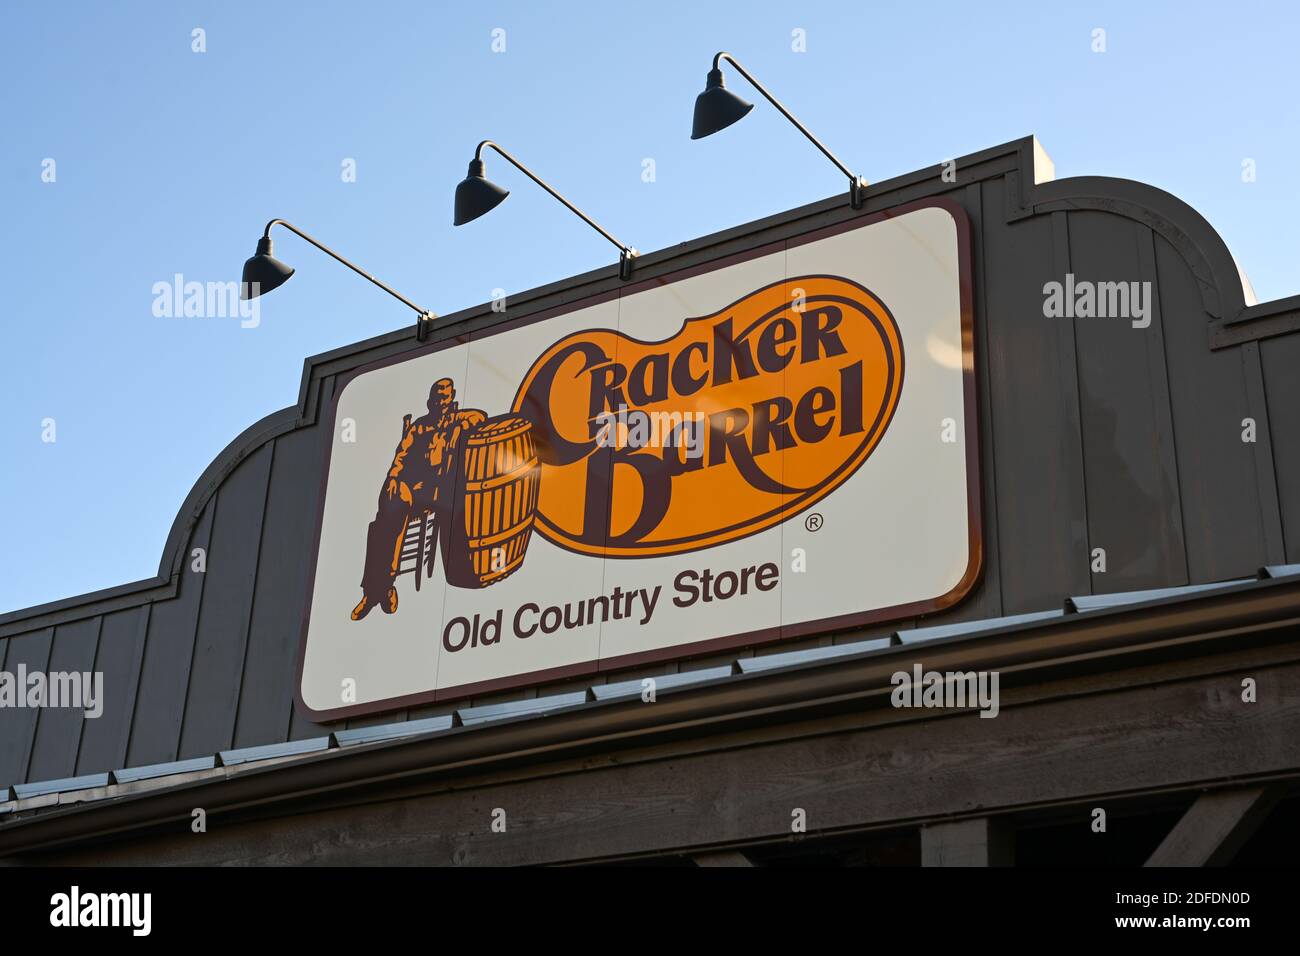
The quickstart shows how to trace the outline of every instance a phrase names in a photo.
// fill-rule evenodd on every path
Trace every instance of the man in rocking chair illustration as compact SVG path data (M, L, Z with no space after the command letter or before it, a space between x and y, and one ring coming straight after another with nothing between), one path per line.
M442 377L431 386L427 402L428 414L412 421L407 414L401 439L380 492L376 516L368 528L362 583L363 596L351 612L351 620L360 621L377 604L388 614L395 613L399 602L395 586L405 533L409 522L431 512L438 523L450 519L459 449L467 433L488 418L483 411L458 408L453 380ZM428 560L431 568L439 537L434 530Z

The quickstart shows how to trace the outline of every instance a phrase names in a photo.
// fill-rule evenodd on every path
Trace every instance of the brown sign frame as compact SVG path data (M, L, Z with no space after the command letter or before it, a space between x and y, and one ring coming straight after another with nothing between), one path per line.
M789 247L801 245L865 227L925 208L942 208L953 217L958 243L959 300L963 361L963 432L965 439L969 561L962 577L949 592L931 599L791 625L783 625L665 648L594 660L327 710L315 710L304 702L301 689L333 442L326 442L321 469L321 481L295 671L295 706L312 721L325 722L451 701L656 663L681 660L936 613L957 604L973 590L984 568L980 453L974 344L972 226L965 209L954 200L936 196L855 217L727 255L577 299L557 307L506 320L468 333L454 334L395 355L353 368L340 375L322 422L331 435L335 429L339 399L348 382L362 374L566 314L645 289L708 273Z

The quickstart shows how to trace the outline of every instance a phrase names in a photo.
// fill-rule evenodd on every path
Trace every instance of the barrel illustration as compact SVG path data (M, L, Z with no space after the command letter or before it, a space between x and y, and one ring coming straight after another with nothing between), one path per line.
M522 566L533 527L540 485L540 468L529 420L517 415L502 415L488 419L471 431L460 447L458 513L451 518L444 552L445 572L449 583L456 587L481 588L498 582Z

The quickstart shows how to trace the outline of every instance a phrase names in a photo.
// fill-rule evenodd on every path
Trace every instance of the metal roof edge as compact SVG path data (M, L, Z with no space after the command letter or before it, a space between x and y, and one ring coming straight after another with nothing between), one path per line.
M1259 578L1246 578L1219 582L1178 586L1174 587L1089 595L1069 596L1066 600L1067 610L1080 613L1144 603L1176 599L1195 594L1218 591L1258 582Z
M726 665L659 675L647 675L576 691L460 709L450 714L335 731L327 736L223 751L213 755L83 776L15 785L13 801L148 780L164 785L163 776L186 776L189 783L195 773L222 767L248 768L250 764L278 762L350 746L399 742L406 738L436 736L458 728L473 731L490 724L503 724L580 709L589 705L617 703L642 696L647 679L655 681L656 694L704 688L729 681L818 668L882 655L899 656L923 644L940 648L973 639L1041 630L1074 620L1099 618L1111 613L1183 603L1183 598L1208 596L1300 577L1300 565L1261 568L1261 578L1068 598L1066 610L1050 610L925 627L834 645L737 659Z
M220 751L217 756L220 766L229 767L251 762L294 756L331 749L331 736L326 736Z
M121 784L216 768L217 763L217 754L130 768L119 768L110 772L110 784Z
M206 798L211 806L290 802L301 792L362 787L377 778L393 780L455 771L472 763L478 769L543 747L556 756L573 747L583 751L601 741L651 742L689 725L696 734L759 721L794 720L827 706L843 707L850 701L887 706L891 687L887 681L905 644L853 657L824 660L821 666L772 669L690 687L661 698L652 709L625 697L561 709L546 720L498 720L444 734L401 738L366 747L315 752L241 772L28 816L0 825L0 855L70 839L87 829L147 827L188 812L193 786L218 788ZM1039 667L1058 675L1063 660L1078 668L1091 656L1104 655L1113 665L1126 653L1145 663L1155 655L1186 657L1268 640L1268 629L1260 627L1261 617L1284 625L1300 618L1300 577L1195 593L1196 601L1157 602L1065 615L999 632L985 632L925 644L932 666L941 668L950 661L972 668L972 637L986 648L986 667L997 668L1012 660L1021 681L1031 680Z
M17 800L23 800L35 797L66 793L72 791L105 787L109 785L109 774L104 772L64 778L12 785L12 790Z
M431 717L334 731L331 735L335 746L344 747L380 742L405 737L446 731L458 725L453 713Z

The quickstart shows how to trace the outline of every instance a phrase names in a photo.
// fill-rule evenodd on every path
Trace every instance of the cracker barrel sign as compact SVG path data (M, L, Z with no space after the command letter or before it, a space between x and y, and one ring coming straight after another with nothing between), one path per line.
M514 319L400 358L357 369L338 384L328 413L333 426L300 662L300 702L316 718L346 716L786 639L941 609L961 599L979 575L980 549L969 273L969 225L958 206L938 201L792 238L719 263L649 280L539 316Z

